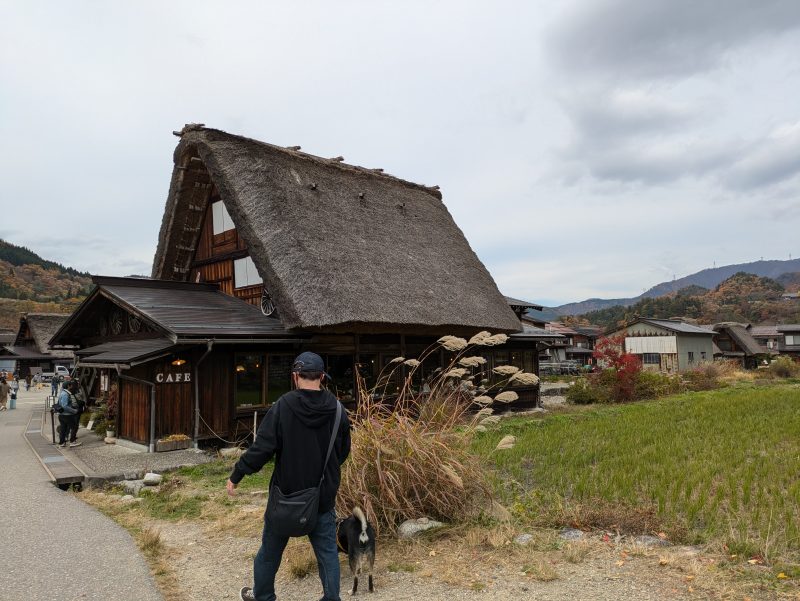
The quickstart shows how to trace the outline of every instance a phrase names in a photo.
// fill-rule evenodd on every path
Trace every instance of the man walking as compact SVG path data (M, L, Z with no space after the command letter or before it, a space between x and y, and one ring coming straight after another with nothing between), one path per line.
M68 447L76 447L82 445L77 440L77 434L79 426L80 404L75 394L77 392L78 384L76 380L71 380L63 387L58 400L59 410L59 447L63 448Z
M277 487L287 495L320 485L317 523L308 536L316 556L323 592L322 601L339 601L340 572L336 538L335 500L340 481L340 467L350 452L350 426L346 414L342 409L338 430L332 431L340 405L334 394L320 388L325 375L323 359L314 353L304 352L294 361L291 378L295 389L283 395L271 406L258 430L255 442L237 462L227 483L228 494L233 495L236 487L245 475L256 473L274 456L276 461L269 490ZM275 533L266 516L261 544L254 561L254 588L241 588L240 597L243 601L276 601L274 582L288 538ZM331 439L333 444L329 460L325 461Z

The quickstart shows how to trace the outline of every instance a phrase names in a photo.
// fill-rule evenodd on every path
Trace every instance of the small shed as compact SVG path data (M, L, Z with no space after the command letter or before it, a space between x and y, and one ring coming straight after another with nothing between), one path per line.
M624 336L625 351L639 357L645 370L658 371L669 373L686 371L705 361L712 361L714 355L712 340L716 332L712 329L685 323L676 319L664 320L660 319L638 318L624 327L607 333L609 337Z

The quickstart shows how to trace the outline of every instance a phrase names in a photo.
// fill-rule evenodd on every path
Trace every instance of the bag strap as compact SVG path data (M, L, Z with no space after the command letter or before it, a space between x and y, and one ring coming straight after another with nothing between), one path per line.
M320 479L320 487L324 480L326 468L330 458L337 435L341 419L342 407L341 403L337 399L337 410L333 428L325 459L322 470L322 475Z

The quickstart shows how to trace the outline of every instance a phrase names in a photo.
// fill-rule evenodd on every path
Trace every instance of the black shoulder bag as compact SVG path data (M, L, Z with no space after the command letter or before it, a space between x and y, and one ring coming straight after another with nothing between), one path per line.
M320 488L325 476L325 470L331 455L334 443L336 439L341 419L342 405L337 401L337 410L332 433L323 467L319 485L289 494L284 494L277 485L272 484L270 488L265 518L269 523L269 528L279 536L286 537L297 537L307 535L315 528L317 522L320 492Z

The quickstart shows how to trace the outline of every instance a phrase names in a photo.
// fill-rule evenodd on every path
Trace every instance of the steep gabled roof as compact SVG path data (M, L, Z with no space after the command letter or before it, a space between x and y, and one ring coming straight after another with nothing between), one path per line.
M69 314L43 313L27 313L22 316L20 320L20 325L15 344L20 345L23 331L26 324L37 349L38 353L52 357L67 359L73 357L73 352L66 350L54 350L50 348L49 341L58 330L69 318Z
M211 185L216 187L269 292L286 328L311 330L370 331L377 326L405 331L445 332L482 329L510 332L521 331L519 322L446 208L437 189L414 184L376 171L342 163L340 159L326 159L212 129L195 126L184 128L174 155L175 166L153 267L153 278L185 280L198 239L199 217L205 210Z
M743 324L735 322L723 322L714 324L713 329L718 332L723 331L727 332L728 334L744 352L748 356L763 354L766 352L753 337L748 330L749 324Z

